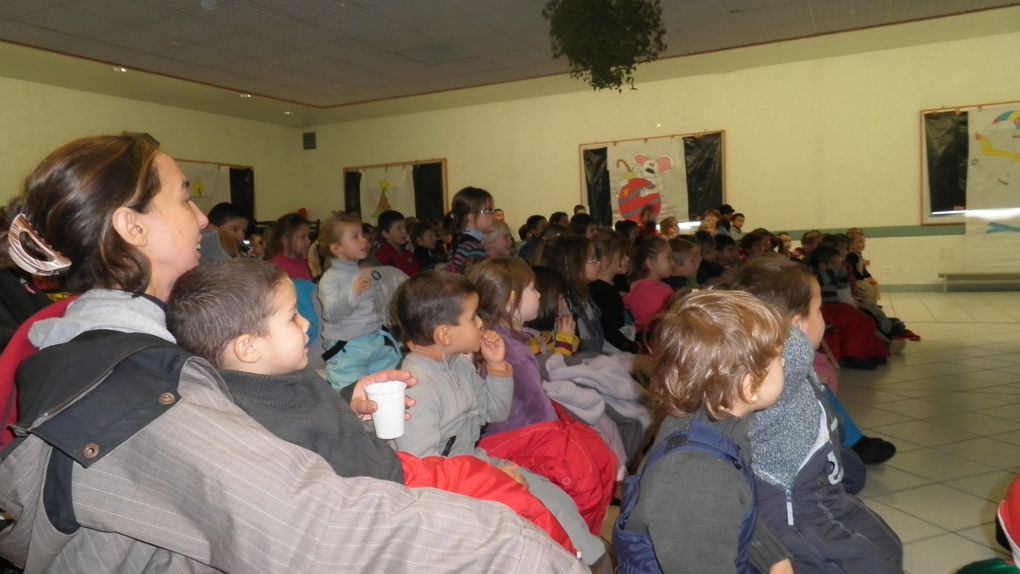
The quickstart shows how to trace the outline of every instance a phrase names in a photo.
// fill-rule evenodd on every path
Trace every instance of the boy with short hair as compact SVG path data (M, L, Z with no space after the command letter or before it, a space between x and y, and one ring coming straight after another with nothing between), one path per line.
M783 390L782 352L789 327L775 310L747 294L704 290L681 297L661 319L655 336L652 393L654 404L665 417L653 447L637 479L629 484L613 538L622 571L675 572L720 573L771 572L793 572L787 552L757 520L756 485L751 468L748 420L752 413L772 406Z
M399 450L417 456L438 456L472 455L491 462L509 473L520 475L534 495L542 501L557 518L586 563L593 564L606 556L601 540L589 532L572 499L561 489L544 478L508 462L489 458L485 451L477 447L484 423L504 421L510 414L514 391L513 369L505 360L504 340L494 331L484 330L478 314L479 296L473 283L462 275L433 270L410 279L401 286L392 305L400 335L410 350L403 360L402 368L415 376L420 383L407 393L416 400L415 416L405 424L405 433L395 441ZM479 351L484 365L484 377L477 371L469 356Z
M411 277L421 273L421 267L413 252L406 248L409 238L404 215L394 210L385 210L378 216L378 228L382 237L379 248L375 255L379 264L396 267Z
M277 437L317 453L327 461L339 476L380 478L413 488L433 487L473 498L500 502L535 524L572 552L569 539L549 510L532 494L490 464L475 457L462 457L441 461L395 453L388 443L369 433L350 405L315 372L308 368L307 321L296 312L296 295L293 283L282 269L265 262L240 259L196 268L179 278L168 304L167 325L183 348L208 360L219 371L235 403ZM406 373L387 371L374 375L372 382L406 378ZM354 397L365 401L363 392L356 388ZM236 289L238 283L245 285L245 289Z

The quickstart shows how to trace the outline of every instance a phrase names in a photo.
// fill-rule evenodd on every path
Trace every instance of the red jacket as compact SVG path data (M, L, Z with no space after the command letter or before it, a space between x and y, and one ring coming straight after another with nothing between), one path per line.
M586 424L575 419L559 405L553 402L561 420L535 424L519 429L485 437L478 445L491 456L512 462L550 480L573 498L581 515L594 535L599 535L615 489L618 464L616 457L598 433Z
M17 397L17 391L15 380L18 367L23 361L33 355L38 350L29 342L28 333L31 326L36 322L40 320L64 316L67 308L74 298L72 297L46 307L36 313L22 324L13 335L7 346L0 355L0 424L0 449L5 447L15 438L10 428L18 422Z
M569 552L576 554L576 550L560 524L544 504L528 491L527 487L518 483L505 473L486 461L472 456L459 456L447 458L435 456L419 458L404 452L398 452L403 468L407 488L434 488L480 500L493 501L504 505L545 531L555 541Z
M421 268L417 259L411 251L401 248L399 250L387 241L383 240L376 254L377 261L382 265L389 265L400 269L410 277L413 277L421 273Z

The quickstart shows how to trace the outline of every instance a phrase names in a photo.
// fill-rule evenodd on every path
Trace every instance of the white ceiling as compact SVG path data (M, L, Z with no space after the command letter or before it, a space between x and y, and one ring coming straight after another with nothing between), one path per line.
M0 40L234 91L319 109L559 74L567 71L566 61L552 59L546 21L540 16L545 0L0 0ZM662 0L668 50L661 57L667 58L926 19L1020 4L1020 0Z

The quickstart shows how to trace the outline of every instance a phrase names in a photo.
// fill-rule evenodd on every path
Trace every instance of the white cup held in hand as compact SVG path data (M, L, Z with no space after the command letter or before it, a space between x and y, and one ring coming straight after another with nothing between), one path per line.
M369 385L365 387L367 397L378 405L377 410L371 415L377 437L384 439L394 439L404 435L405 409L405 392L406 384L402 381L389 381Z

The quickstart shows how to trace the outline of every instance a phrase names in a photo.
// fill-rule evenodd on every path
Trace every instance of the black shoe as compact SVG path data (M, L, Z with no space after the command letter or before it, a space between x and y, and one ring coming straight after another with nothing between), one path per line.
M845 367L853 369L866 370L874 370L880 365L875 359L863 359L847 357L840 363Z
M879 438L864 436L851 447L865 464L880 464L885 462L894 456L896 452L896 448L894 444Z

